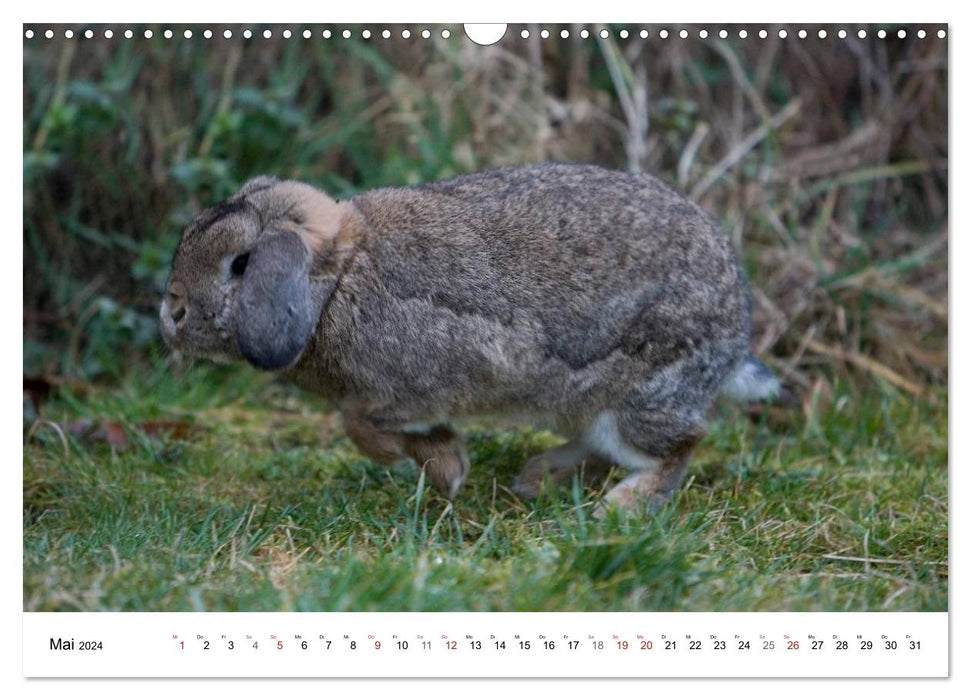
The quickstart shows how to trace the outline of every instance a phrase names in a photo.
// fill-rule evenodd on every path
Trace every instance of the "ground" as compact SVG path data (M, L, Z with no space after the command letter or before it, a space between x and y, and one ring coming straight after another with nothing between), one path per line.
M42 419L24 432L24 610L581 611L640 610L710 611L797 610L848 611L940 611L948 609L947 401L944 392L918 400L876 383L864 392L843 392L837 383L832 403L768 408L719 405L676 502L653 519L640 513L614 514L600 522L590 516L602 493L577 486L525 502L507 490L524 460L561 440L555 435L508 423L465 425L473 467L470 481L452 504L432 491L408 464L388 469L359 456L327 403L250 370L201 366L174 372L161 364L134 372L118 386L62 387L43 407Z

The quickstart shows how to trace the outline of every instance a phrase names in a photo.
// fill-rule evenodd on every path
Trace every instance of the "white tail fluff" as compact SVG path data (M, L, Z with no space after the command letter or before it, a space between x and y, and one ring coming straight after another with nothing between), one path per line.
M745 402L770 399L775 397L780 393L781 385L768 368L754 357L749 354L738 366L734 372L726 381L721 390L722 395L734 401Z

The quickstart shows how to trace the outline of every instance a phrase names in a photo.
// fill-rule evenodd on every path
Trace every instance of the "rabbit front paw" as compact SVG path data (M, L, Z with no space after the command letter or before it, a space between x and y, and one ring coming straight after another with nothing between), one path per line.
M575 473L579 472L585 485L595 485L603 482L607 477L612 467L612 463L593 455L578 441L573 441L546 451L529 459L511 487L512 492L522 498L536 498L547 485L555 486L568 483Z
M449 499L454 498L466 481L470 470L470 463L466 447L460 436L448 426L438 425L423 433L404 433L404 450L415 462L419 469L423 470L426 478L444 495Z

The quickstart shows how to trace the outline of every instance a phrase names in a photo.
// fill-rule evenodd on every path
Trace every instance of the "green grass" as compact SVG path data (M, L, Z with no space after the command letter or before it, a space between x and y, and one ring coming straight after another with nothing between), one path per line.
M791 610L947 610L947 396L925 403L875 388L860 397L837 389L834 404L807 417L801 409L774 409L755 420L736 406L719 406L679 499L656 518L614 513L603 522L590 518L599 494L576 486L524 503L506 490L525 458L557 443L556 435L511 425L476 424L465 427L473 463L472 478L452 505L424 486L411 466L381 467L360 456L341 431L339 420L322 401L248 370L198 366L175 376L158 366L111 389L90 388L77 397L66 390L43 407L45 422L24 433L24 610L354 610L535 611L673 610L706 611ZM130 445L118 450L101 438L75 436L69 428L82 417L119 422L129 430ZM193 424L184 439L148 436L138 427L159 420Z

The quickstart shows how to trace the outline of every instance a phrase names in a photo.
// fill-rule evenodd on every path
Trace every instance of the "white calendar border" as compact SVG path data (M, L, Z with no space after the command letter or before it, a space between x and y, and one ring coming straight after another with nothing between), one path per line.
M633 7L628 2L596 2L596 17L591 17L590 4L569 0L537 6L511 0L492 0L485 10L440 0L422 4L421 19L431 21L492 20L515 21L579 21L620 19L624 21L665 22L721 21L728 22L788 21L793 22L943 21L959 19L951 3L941 0L897 4L827 0L783 6L766 0L745 4L698 0L694 3ZM123 2L79 3L56 0L34 5L19 4L1 11L17 16L15 21L64 21L120 18L125 21L289 21L293 19L366 22L400 20L414 20L413 8L385 0L375 0L366 7L356 4L327 6L326 10L275 3L259 8L245 8L235 2L213 11L213 5L183 0L170 0L160 7ZM793 684L780 679L729 683L697 682L707 691L722 697L751 697L752 691L804 698L837 689L855 692L893 694L903 688L911 696L925 683L882 680L854 681L827 681ZM1 552L16 573L4 583L7 634L0 643L7 679L20 674L20 641L15 633L22 622L22 566L22 540L4 537ZM212 681L171 681L177 685L102 680L84 682L84 690L108 697L130 697L134 693L151 696L179 692L213 692ZM5 374L4 443L22 461L22 436L16 435L17 415L14 411L16 351L6 351ZM219 685L242 697L279 690L320 692L315 681L289 681L276 684L224 679ZM967 281L953 276L951 308L957 309L949 330L954 349L968 348L964 314L968 297ZM5 114L7 182L16 183L21 178L19 130L14 122L20 114ZM22 290L22 270L13 254L4 257L2 304L13 305ZM20 40L5 32L3 69L9 86L16 86L20 69ZM65 697L75 685L62 682L27 682L21 679L20 691L35 698ZM958 415L967 415L968 373L952 365L950 400ZM967 27L962 13L960 24L951 25L951 76L970 72L959 31ZM950 612L952 659L967 658L967 648L957 631L963 621L962 605L952 593ZM680 691L683 681L661 681L646 687L639 681L618 681L608 684L612 692ZM13 503L4 509L8 533L20 532L22 508L20 483L2 490ZM494 684L475 686L459 681L408 683L409 690L427 686L437 692L458 691L465 694L484 687L489 695L497 690ZM592 683L571 681L544 681L559 696L589 696ZM954 547L966 540L951 537L952 581L967 581L968 565ZM966 96L952 82L952 125L968 113ZM967 140L951 129L950 151L964 163L968 160ZM951 447L951 463L964 464L968 455L966 436L958 435ZM361 692L363 681L328 681L327 691ZM960 199L952 199L952 227L961 228L967 207ZM950 243L954 261L967 262L967 246L959 236ZM956 493L966 493L963 473L951 471L951 504ZM949 524L951 534L965 528L961 510L951 510ZM955 694L956 682L928 686L936 696ZM499 682L501 690L513 687L535 691L537 686L529 681ZM952 168L951 187L957 192L964 182L961 170ZM372 691L393 690L385 681L365 683ZM966 675L960 664L952 669L952 678ZM15 318L16 309L11 308L5 318ZM20 32L14 21L3 25ZM21 240L14 244L23 255Z

